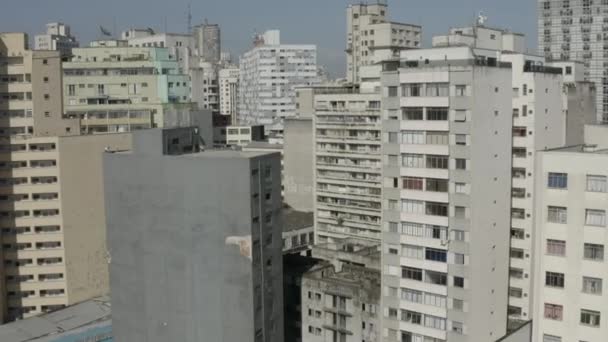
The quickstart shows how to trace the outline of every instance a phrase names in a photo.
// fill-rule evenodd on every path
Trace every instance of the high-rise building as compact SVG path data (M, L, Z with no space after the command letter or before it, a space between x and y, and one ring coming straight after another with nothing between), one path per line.
M237 124L238 103L239 71L238 67L228 68L220 69L219 74L219 84L220 114L230 116L233 124Z
M220 27L216 24L209 24L205 19L205 23L194 27L193 35L195 44L195 49L200 57L206 62L216 64L221 61L221 44Z
M603 1L577 0L538 0L538 39L540 51L548 58L554 60L576 60L584 62L586 68L584 76L586 80L594 82L597 90L596 104L597 120L602 121L608 121L608 80L606 72L608 65L608 36L606 32L606 25L608 21L608 4Z
M295 45L281 44L279 31L266 31L265 33L256 38L255 46L241 57L240 62L239 87L239 100L238 119L247 124L262 124L268 126L275 124L281 125L281 119L287 117L294 116L296 111L295 100L295 87L300 86L309 86L315 84L317 79L316 49L315 45Z
M492 341L505 335L507 318L510 214L507 209L511 204L512 104L512 65L466 46L401 51L401 61L383 61L382 86L382 159L383 165L382 194L383 207L382 220L382 322L384 341Z
M194 43L193 38L190 34L174 33L158 33L149 27L148 29L132 29L122 32L121 39L128 41L128 46L135 47L154 47L167 48L171 59L177 61L179 68L178 72L182 74L187 74L191 65L194 63L193 52L193 47Z
M45 34L36 35L34 40L35 44L35 50L51 50L60 51L61 57L69 57L73 48L77 48L79 44L75 37L71 35L70 26L64 24L59 22L51 23L46 25L47 30Z
M105 153L104 170L110 264L113 329L115 339L123 341L250 341L278 342L283 340L281 204L280 157L278 153L243 152L230 150L213 150L197 153L197 142L190 130L148 130L134 132L134 150L130 153Z
M347 40L346 44L347 64L346 76L349 82L357 83L361 81L360 70L361 66L372 65L385 59L398 57L401 50L420 47L422 36L422 28L417 25L393 22L388 19L388 7L385 1L379 1L371 5L363 3L349 5L346 10L347 30Z
M102 46L73 49L72 60L63 64L64 72L63 78L64 88L63 92L66 116L81 119L83 133L121 132L154 127L168 127L193 125L191 121L196 109L190 99L190 82L188 74L179 72L179 63L174 56L170 56L167 48L155 47L128 47L126 41L117 41L119 46ZM186 124L171 124L178 121Z
M350 237L380 242L381 236L381 174L382 170L381 139L381 94L374 91L366 91L358 86L328 87L319 86L313 89L314 95L313 140L314 146L313 197L315 213L315 235L319 243L326 243ZM380 70L376 69L376 78Z
M22 33L0 33L0 117L4 119L0 131L0 217L2 245L0 276L0 322L20 319L47 312L105 294L109 288L105 241L105 222L103 200L99 195L101 191L101 154L104 149L130 149L130 136L121 134L80 136L79 120L63 119L61 54L57 51L38 51L29 49L27 35Z
M608 328L605 323L608 312L605 286L608 275L606 264L605 249L608 242L606 235L606 221L608 182L608 160L607 127L598 127L603 145L579 145L538 152L536 175L536 199L535 274L533 327L534 331L532 341L552 342L571 341L603 341L608 335Z

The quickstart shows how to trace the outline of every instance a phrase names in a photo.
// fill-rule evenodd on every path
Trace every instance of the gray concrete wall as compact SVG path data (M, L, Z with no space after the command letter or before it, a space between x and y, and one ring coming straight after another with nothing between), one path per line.
M312 189L313 181L313 151L314 145L312 132L313 128L312 118L308 119L285 119L284 136L284 202L298 211L313 211L313 193Z
M574 85L567 88L567 97L568 111L566 115L566 146L576 145L585 143L584 139L585 125L591 125L597 122L595 97L596 99L596 93L594 84L589 82L576 82Z
M255 185L262 176L252 176L252 169L260 167L262 162L280 170L279 154L253 158L211 158L194 155L172 156L125 154L105 154L104 159L104 171L109 247L111 259L110 274L114 333L117 341L182 341L186 342L211 341L253 341L256 330L255 318L259 318L258 329L264 323L263 341L279 341L282 336L280 221L278 210L280 203L280 182L273 178L272 199L268 204L261 193L257 202L252 197L254 191L268 190ZM262 305L260 318L254 306L254 293L265 299L275 297L272 309ZM265 235L252 243L250 237L258 231L270 235L276 231L276 238L269 244ZM262 211L272 209L272 227L267 226ZM268 273L261 274L252 270L256 268L269 268ZM274 334L269 333L268 327L275 324ZM273 253L264 253L261 246L269 248ZM234 237L234 244L227 243L227 237ZM255 225L255 216L260 223Z

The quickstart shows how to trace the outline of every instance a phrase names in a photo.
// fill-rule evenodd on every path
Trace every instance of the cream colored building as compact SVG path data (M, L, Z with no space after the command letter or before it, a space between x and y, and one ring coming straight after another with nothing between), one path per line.
M190 83L188 75L180 73L178 63L174 56L170 56L167 48L145 47L101 46L92 43L93 47L73 49L73 57L71 61L63 64L64 72L64 101L66 116L81 119L83 133L127 132L133 130L165 126L165 112L169 108L181 107L186 111L190 106Z
M102 151L106 148L123 150L130 148L130 136L125 134L80 136L79 120L63 119L61 58L59 51L33 51L28 49L28 39L25 33L0 33L0 228L2 240L0 270L0 322L14 320L50 311L106 293L108 289L108 275L105 242L105 224L100 162Z

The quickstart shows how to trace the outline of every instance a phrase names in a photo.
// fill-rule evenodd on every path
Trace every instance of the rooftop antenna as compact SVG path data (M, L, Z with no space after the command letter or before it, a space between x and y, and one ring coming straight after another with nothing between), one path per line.
M188 9L187 16L187 32L192 32L192 16L191 7L191 3L189 3L187 9Z

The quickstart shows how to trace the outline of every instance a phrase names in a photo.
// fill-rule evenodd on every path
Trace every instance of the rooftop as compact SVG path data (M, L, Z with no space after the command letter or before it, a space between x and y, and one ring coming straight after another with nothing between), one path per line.
M73 335L79 332L81 334L86 330L95 329L95 333L100 334L99 328L111 325L111 305L108 297L100 297L87 301L50 313L10 323L0 326L0 341L13 342L38 341L55 341L62 336ZM89 339L85 335L83 341ZM106 334L111 332L105 331Z
M305 212L294 210L290 208L284 208L282 212L283 214L283 230L284 232L302 229L312 227L314 223L314 216L313 212Z
M284 145L280 144L273 144L266 141L253 141L248 144L249 145L243 146L243 149L259 149L278 150L282 150Z
M598 145L593 145L583 144L585 145L580 145L566 146L558 148L550 149L546 150L546 152L559 152L578 153L601 154L608 154L608 149L601 149L596 146Z

